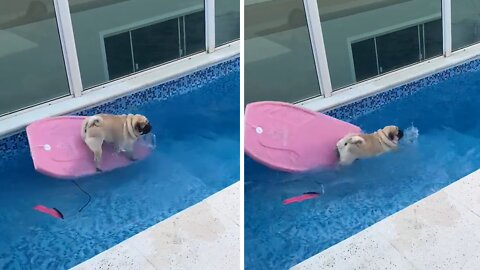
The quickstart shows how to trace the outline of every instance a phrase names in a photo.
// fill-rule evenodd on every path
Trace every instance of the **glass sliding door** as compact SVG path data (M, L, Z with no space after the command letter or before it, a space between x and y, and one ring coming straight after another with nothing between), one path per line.
M215 3L215 10L216 42L215 40L216 46L219 46L232 41L239 39L240 35L240 0L216 0Z
M245 0L245 51L244 55L245 67L245 103L263 100L273 100L293 102L317 96L321 94L318 82L306 19L303 0Z
M442 55L442 45L441 0L317 0L322 27L331 79L334 90L386 73L430 58Z
M0 115L17 110L69 94L69 90L61 46L52 1L14 1L0 0L0 72L1 76L0 83Z
M452 10L452 49L455 50L471 45L480 41L480 0L451 0Z
M360 81L371 78L378 75L395 70L399 68L419 62L435 56L441 55L443 51L442 34L442 23L440 19L409 27L386 34L371 37L365 40L357 41L351 43L351 51L353 62L355 81Z
M205 17L203 0L187 0L177 1L155 0L110 0L106 1L84 0L69 0L74 32L82 79L84 87L88 88L141 70L155 66L205 50Z

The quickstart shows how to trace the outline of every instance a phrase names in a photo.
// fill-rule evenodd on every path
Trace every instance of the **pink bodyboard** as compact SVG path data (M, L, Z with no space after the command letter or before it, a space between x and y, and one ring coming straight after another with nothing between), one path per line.
M361 134L361 129L354 125L323 114L311 111L288 103L278 102L256 102L247 105L245 111L245 152L253 159L273 169L289 172L301 172L319 168L331 167L336 165L338 161L338 156L335 143L347 134Z
M41 173L57 178L66 179L71 179L95 174L97 173L93 159L93 154L81 138L81 125L85 117L79 116L61 116L40 120L29 125L26 129L31 154L35 169ZM104 142L101 168L104 172L109 171L126 166L134 162L130 160L121 153L116 153L110 144ZM138 160L144 159L150 154L151 150L148 146L137 143L134 149L134 157Z

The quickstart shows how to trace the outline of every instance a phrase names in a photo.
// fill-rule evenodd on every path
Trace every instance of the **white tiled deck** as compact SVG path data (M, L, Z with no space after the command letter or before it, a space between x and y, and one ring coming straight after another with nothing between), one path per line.
M432 195L402 210L359 233L345 240L293 267L294 270L321 269L449 269L480 269L480 169Z
M137 269L141 270L156 269L240 269L240 235L239 199L240 183L237 182L229 187L209 197L203 201L163 221L73 268L77 270L108 269Z

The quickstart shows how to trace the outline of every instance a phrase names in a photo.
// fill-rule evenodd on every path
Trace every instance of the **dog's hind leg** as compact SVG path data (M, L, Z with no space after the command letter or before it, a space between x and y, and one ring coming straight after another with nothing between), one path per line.
M100 167L101 163L102 153L102 147L103 141L98 139L99 138L87 138L85 141L87 145L94 154L94 160L97 172L98 171L102 171Z
M97 171L101 172L103 170L100 167L101 164L102 150L101 148L94 151L94 160L96 168Z

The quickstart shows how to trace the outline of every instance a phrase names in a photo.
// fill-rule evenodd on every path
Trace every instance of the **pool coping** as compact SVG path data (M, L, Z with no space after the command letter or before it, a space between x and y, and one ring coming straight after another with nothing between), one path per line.
M480 247L480 233L476 232L480 224L480 170L477 170L431 195L407 207L376 223L364 230L292 267L291 270L337 269L452 269L476 269L480 263L480 256L477 251Z
M72 268L73 270L106 269L228 269L240 269L240 217L239 213L240 203L240 180L228 187L210 196L198 203L162 221Z

